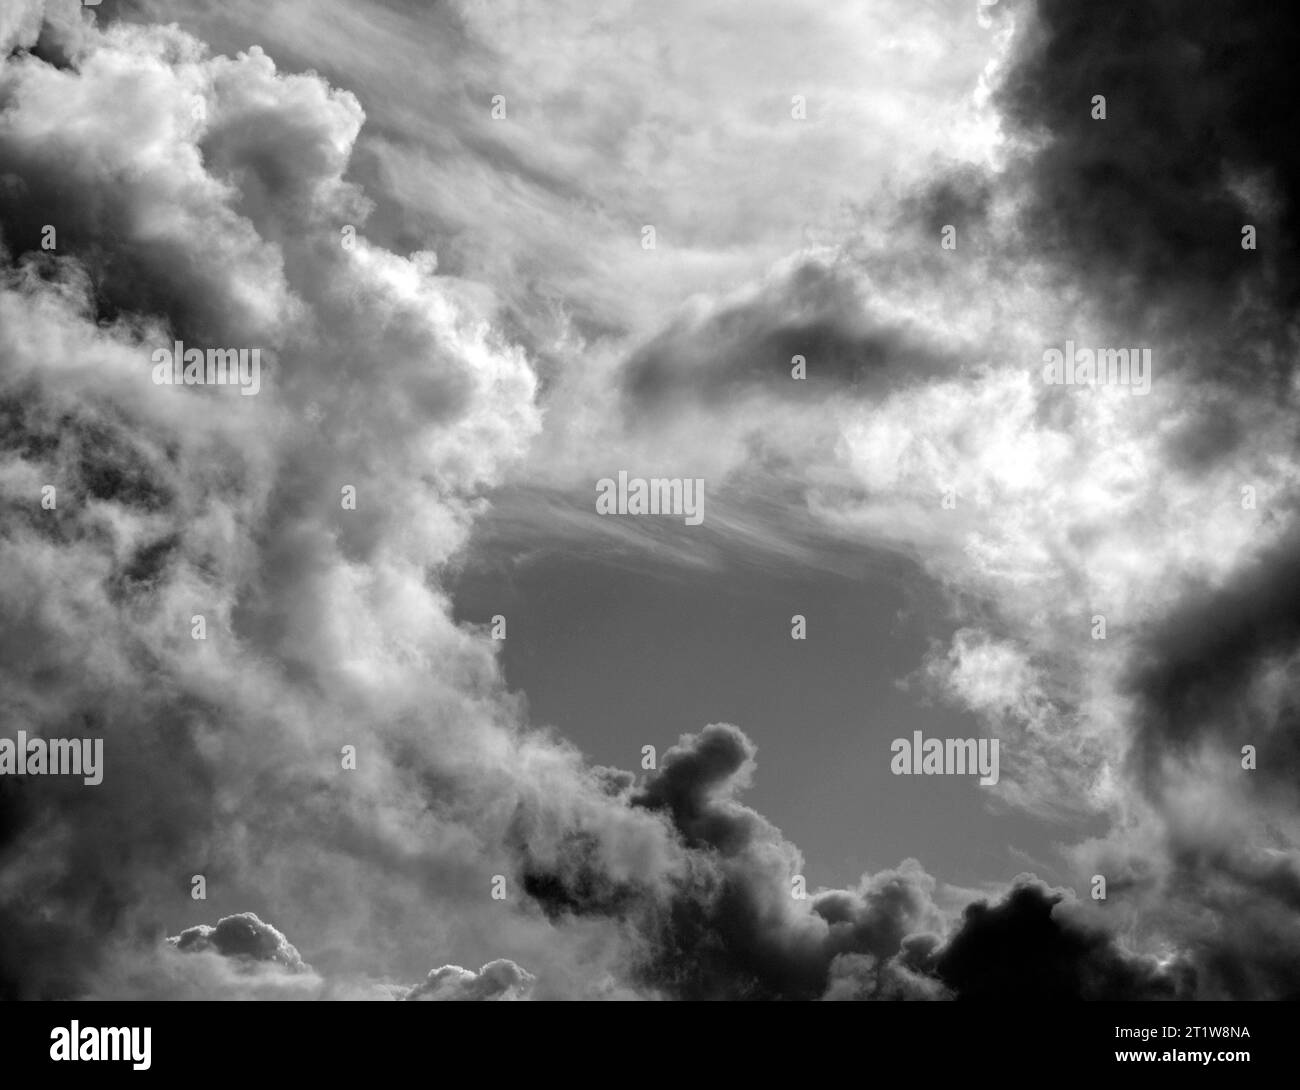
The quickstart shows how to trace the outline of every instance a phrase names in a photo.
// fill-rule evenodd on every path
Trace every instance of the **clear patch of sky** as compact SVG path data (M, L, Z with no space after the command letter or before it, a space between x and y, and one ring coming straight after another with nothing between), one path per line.
M781 574L743 564L701 570L638 564L529 546L527 560L503 556L499 544L485 555L471 544L468 564L449 584L458 620L486 624L495 613L508 618L501 660L509 688L526 693L532 723L551 725L595 762L639 771L642 745L655 745L660 755L683 734L721 720L739 725L758 745L757 775L742 799L776 823L804 852L809 886L842 885L913 855L943 881L970 886L1003 881L1026 869L1079 888L1080 877L1029 865L1028 859L1060 865L1052 843L1078 834L1017 813L995 812L974 777L896 776L890 771L891 741L920 729L926 736L973 737L980 733L972 717L895 684L919 667L930 639L947 637L938 591L918 573L899 579L887 566L865 565L861 579L795 568ZM791 639L791 616L806 616L808 639Z

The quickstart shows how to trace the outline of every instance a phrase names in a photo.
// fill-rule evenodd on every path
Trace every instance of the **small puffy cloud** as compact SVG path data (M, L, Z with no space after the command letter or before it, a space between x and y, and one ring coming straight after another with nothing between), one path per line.
M527 1000L536 978L509 959L498 959L485 964L477 973L453 964L431 971L426 979L410 991L404 998L410 1001L504 1001Z
M311 969L303 961L298 951L276 928L260 920L254 913L247 912L221 918L216 926L196 925L167 940L180 952L199 952L212 951L224 957L247 962L272 962L294 972L302 972Z

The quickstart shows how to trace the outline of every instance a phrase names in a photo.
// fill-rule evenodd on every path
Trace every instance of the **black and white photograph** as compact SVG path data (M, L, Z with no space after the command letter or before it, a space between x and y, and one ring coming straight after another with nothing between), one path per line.
M988 1029L986 1060L1041 1046L1056 1067L1258 1079L1271 1026L1300 989L1300 10L1274 0L0 0L0 990L3 1051L39 1072L193 1074L200 1035L226 1040L212 1063L239 1063L242 1024L315 1025L326 1074L331 1026L357 1025L382 1052L482 1032L556 1032L555 1004L592 1004L592 1037L699 1025L755 1057L772 1032L891 1037L938 1053L950 1010ZM1013 1007L1045 1028L1005 1031ZM444 1003L414 1018L390 1003Z

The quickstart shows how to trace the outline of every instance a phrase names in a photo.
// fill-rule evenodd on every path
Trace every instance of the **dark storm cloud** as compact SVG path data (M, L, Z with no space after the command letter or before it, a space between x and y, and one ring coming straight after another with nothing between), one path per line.
M867 877L853 889L808 893L806 900L795 897L792 881L803 866L797 849L765 818L736 799L755 772L755 747L742 731L728 724L712 724L697 734L685 736L663 755L659 769L630 797L633 806L662 816L670 825L685 857L664 888L617 885L601 872L594 836L573 841L568 851L544 869L535 862L526 876L526 889L555 919L567 915L614 915L639 935L631 971L640 985L658 994L685 999L817 999L835 979L834 998L942 997L943 983L913 971L906 958L910 937L943 926L932 899L934 881L914 862Z
M1140 1000L1190 998L1195 978L1186 965L1163 969L1154 958L1125 953L1106 932L1068 918L1064 894L1034 880L1021 879L995 906L981 901L966 907L961 926L933 960L934 972L955 991L957 998L981 1001Z
M691 865L657 937L657 958L645 967L648 981L686 998L819 998L826 990L832 961L842 953L869 954L883 962L897 954L903 937L940 923L931 898L934 883L915 862L868 877L855 889L812 894L805 903L792 895L792 879L801 867L800 855L772 823L734 797L749 784L755 770L755 748L743 732L726 724L713 724L664 754L659 771L633 799L633 804L666 814L692 854Z
M1137 782L1155 804L1167 810L1183 791L1197 791L1201 783L1224 785L1235 794L1227 802L1201 804L1216 817L1208 822L1179 812L1165 834L1168 872L1163 886L1182 942L1197 965L1203 995L1234 998L1293 998L1300 993L1300 874L1294 854L1283 852L1286 815L1295 812L1300 773L1300 539L1291 531L1219 587L1189 587L1183 601L1139 639L1126 683L1136 702L1135 733L1130 759ZM1243 747L1253 747L1253 768L1243 768Z
M1257 776L1294 792L1300 768L1300 714L1295 697L1300 655L1300 536L1291 532L1220 588L1189 588L1186 598L1141 640L1128 684L1140 702L1136 759L1145 779L1155 775L1160 758L1169 753L1186 753L1209 739L1235 750L1248 743L1257 747ZM1266 671L1284 669L1292 684L1283 687L1278 703L1252 699L1252 688ZM1241 758L1238 752L1228 755L1233 762Z
M799 864L797 852L772 824L735 798L755 772L755 748L740 730L715 723L666 752L659 769L633 797L633 803L668 816L690 855L684 877L674 884L668 901L651 914L644 897L624 906L621 915L637 927L648 945L635 969L642 984L673 997L692 999L828 999L832 1000L945 999L1171 999L1194 995L1197 975L1186 958L1161 965L1154 957L1131 954L1095 921L1087 922L1068 894L1025 875L994 905L981 900L968 906L959 925L946 940L939 932L945 924L932 899L934 881L914 862L864 878L856 888L815 892L804 903L791 896L790 880ZM608 913L611 904L589 893L597 887L589 872L578 885L555 876L545 890L529 890L556 912Z
M1270 851L1239 844L1215 845L1186 838L1173 848L1174 871L1169 890L1173 904L1187 907L1179 928L1181 941L1197 970L1200 994L1210 998L1300 1000L1300 869L1295 860Z
M1065 0L1043 0L1020 9L1025 18L1018 49L995 96L1007 132L1034 144L1002 181L1027 185L1019 225L1026 251L1057 260L1063 286L1082 284L1088 298L1103 305L1121 340L1144 344L1159 336L1166 370L1187 369L1237 380L1282 381L1291 371L1293 334L1285 317L1300 299L1300 156L1294 137L1300 78L1293 59L1300 44L1300 16L1289 6L1256 1L1187 5L1169 0L1140 4L1111 0L1081 5ZM1250 223L1259 229L1258 251L1242 250L1240 229ZM1106 120L1091 118L1092 96L1106 96Z

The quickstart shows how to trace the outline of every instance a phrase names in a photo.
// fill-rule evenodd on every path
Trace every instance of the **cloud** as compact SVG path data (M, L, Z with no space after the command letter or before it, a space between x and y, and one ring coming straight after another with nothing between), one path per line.
M633 806L668 818L681 861L654 898L634 885L611 885L600 870L591 839L576 842L558 865L532 873L528 890L556 916L610 915L625 921L639 936L628 971L647 992L691 999L818 998L826 989L831 964L840 953L868 953L883 959L896 955L904 938L916 931L942 928L944 918L931 899L935 883L914 860L896 870L865 877L854 889L797 895L795 881L802 868L802 856L775 826L735 797L747 786L755 767L755 747L742 731L729 724L712 724L666 751L657 771L629 796Z
M791 383L794 356L804 357L812 396L842 396L846 387L866 398L905 381L916 381L953 366L940 345L929 342L924 329L873 317L867 286L847 268L810 259L733 303L722 303L704 314L684 317L630 356L621 374L628 422L648 411L670 412L683 402L715 408L760 391L776 394Z
M283 76L260 50L219 58L173 27L92 26L65 5L50 5L43 33L68 55L67 68L18 52L0 64L0 147L6 166L0 215L8 259L0 283L0 398L8 424L1 474L6 723L36 734L84 732L105 740L103 791L77 790L56 781L0 784L9 824L0 908L9 932L0 969L6 995L76 994L114 936L149 935L185 916L189 876L204 873L223 907L252 903L304 933L332 972L375 971L449 939L422 905L435 888L469 899L512 863L493 835L495 798L553 777L561 797L598 796L568 751L520 739L487 642L451 623L445 598L425 573L460 547L477 500L536 430L535 377L524 354L491 330L492 301L481 288L436 275L432 261L341 244L344 225L364 223L365 203L342 176L363 115L354 98L314 76ZM260 347L266 372L256 398L231 389L153 385L151 354L178 339L195 346ZM374 914L412 917L405 935L350 949L342 939ZM340 507L342 485L358 490L358 518ZM345 743L361 754L352 780L339 759ZM435 788L454 801L434 816L424 799ZM34 242L44 222L58 231L53 252ZM32 501L47 483L57 489L53 510ZM207 639L191 639L194 615L205 617Z
M1186 999L1193 995L1195 975L1188 964L1162 964L1156 957L1127 954L1105 929L1080 919L1071 899L1029 876L1021 876L999 903L974 902L964 910L962 924L945 946L934 954L934 972L963 999L975 1001L1022 1001Z
M13 4L7 5L0 17L0 53L7 54L18 48L29 48L37 42L39 35L43 14L43 0L16 0Z
M860 85L862 26L845 36L843 12L805 17L816 66L790 53L783 15L738 58L697 64L615 9L599 24L561 6L503 30L474 11L438 12L432 65L406 11L315 20L304 48L354 72L364 94L251 45L220 55L179 25L90 18L71 3L23 4L0 14L0 599L3 717L18 730L104 739L104 784L0 783L0 993L7 997L471 997L898 998L1264 996L1294 995L1300 971L1294 806L1294 434L1295 154L1284 137L1293 87L1280 14L1259 14L1246 38L1231 14L983 4L956 21L924 14L883 48L907 80L979 19L1000 31L947 72L925 134L907 118L908 87ZM757 773L757 749L741 727L716 722L680 739L649 777L589 767L574 747L529 726L484 634L454 623L443 579L494 498L585 490L609 465L664 458L709 479L710 506L745 547L779 556L833 547L899 553L949 594L953 616L911 682L959 705L1004 744L1002 805L1044 817L1085 816L1103 831L1065 850L1080 887L1099 869L1111 878L1108 916L1032 879L949 920L946 889L915 860L797 898L804 858L776 825L740 800ZM1157 344L1153 394L1044 387L1041 352L1065 342ZM262 392L152 384L151 355L176 342L261 349ZM817 115L800 145L786 97L756 94L774 67L803 79ZM386 82L411 70L446 95L437 126ZM559 540L559 505L542 501L511 525L516 540ZM819 178L759 232L755 220L784 193L796 148ZM988 111L967 92L985 60L1007 140L987 156ZM485 112L500 83L514 117L555 120L504 139ZM863 171L883 154L909 165L862 204ZM206 876L218 924L190 926L192 875ZM253 8L233 3L202 17L213 38L230 37ZM294 49L291 5L266 17L267 40ZM653 217L667 245L648 258L635 231ZM447 964L410 989L433 949L483 969ZM1250 779L1235 750L1258 739L1261 765ZM952 221L962 241L946 256L933 235ZM1260 227L1260 250L1240 250L1241 222ZM1088 116L1090 94L1108 94L1107 121ZM789 377L791 355L808 357L807 386ZM252 912L281 922L312 961ZM1088 635L1096 613L1111 623L1106 642Z
M1276 315L1294 303L1298 284L1296 198L1300 193L1300 161L1281 134L1290 130L1296 76L1289 60L1292 14L1247 2L1187 13L1167 5L1152 5L1135 12L1122 3L1102 3L1083 11L1055 1L1021 6L1021 43L995 97L1009 134L1025 148L1016 167L1029 190L1019 218L1026 245L1060 254L1061 264L1116 321L1121 337L1154 336L1183 350L1166 354L1166 367L1193 370L1206 377L1275 382L1292 370L1281 349L1288 335ZM1256 251L1241 248L1242 226L1253 223L1266 241ZM1092 118L1092 96L1106 95L1106 120Z
M253 913L244 913L219 919L217 926L200 925L184 930L179 935L166 940L182 952L201 952L211 950L224 957L251 962L273 962L292 972L301 972L310 968L303 961L298 952L278 930L262 921Z
M404 998L411 1001L505 1001L526 999L536 978L508 959L498 959L483 966L477 973L455 965L444 966L430 972L426 980L411 990Z

